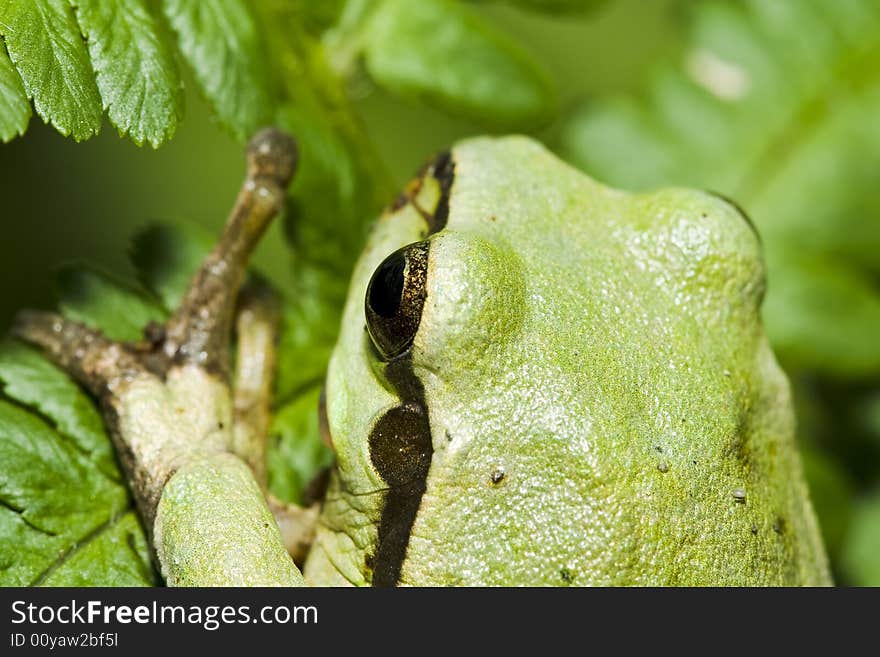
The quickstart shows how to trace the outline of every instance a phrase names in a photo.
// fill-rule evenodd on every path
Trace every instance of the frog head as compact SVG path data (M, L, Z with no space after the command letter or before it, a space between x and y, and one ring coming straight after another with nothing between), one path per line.
M462 142L427 166L377 222L353 274L338 341L327 374L321 419L338 458L305 576L316 583L429 584L817 584L829 581L826 563L796 451L789 388L764 335L760 315L766 280L759 235L733 203L705 191L672 188L636 195L606 187L565 164L529 138L478 138Z

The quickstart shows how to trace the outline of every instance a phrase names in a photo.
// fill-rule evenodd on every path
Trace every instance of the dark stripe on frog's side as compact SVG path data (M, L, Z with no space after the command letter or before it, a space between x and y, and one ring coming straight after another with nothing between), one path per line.
M402 400L401 404L387 411L374 426L369 437L370 458L378 473L390 487L385 496L378 530L376 550L371 559L373 569L372 586L394 586L398 583L410 536L426 486L426 481L433 453L432 438L422 384L414 374L410 355L406 354L386 365L386 377Z
M412 530L427 483L427 477L433 454L433 444L423 384L414 373L411 349L386 364L384 374L401 403L388 411L377 421L370 434L368 443L371 461L379 474L390 487L385 496L377 534L376 550L364 560L372 569L372 585L378 587L396 586L399 582ZM428 223L429 235L443 229L447 223L449 211L449 198L454 178L455 164L449 151L440 154L422 175L435 177L440 186L440 197L432 214L419 209ZM426 271L430 246L423 251ZM426 297L426 293L422 298L422 308Z

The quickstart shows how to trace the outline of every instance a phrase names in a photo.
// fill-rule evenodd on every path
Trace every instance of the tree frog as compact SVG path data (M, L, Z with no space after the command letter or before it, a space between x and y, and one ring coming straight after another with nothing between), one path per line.
M13 328L18 336L38 346L98 397L163 576L170 585L818 585L831 583L827 563L797 452L789 387L764 334L759 313L766 283L760 238L737 206L712 193L676 188L635 195L602 186L525 137L469 139L436 158L376 223L354 272L319 410L321 431L337 456L322 503L308 510L285 507L266 493L265 459L273 353L273 305L264 290L245 289L237 298L250 252L281 206L297 161L294 141L270 128L250 141L248 174L222 237L195 275L179 307L163 326L149 326L143 343L117 343L94 329L51 313L22 312ZM234 325L238 341L235 371L228 351Z
M353 275L339 338L330 363L321 410L323 431L338 457L304 574L308 582L331 585L819 585L830 583L827 563L796 449L789 386L769 346L759 317L766 282L760 239L749 219L731 201L704 191L674 188L634 195L606 187L562 162L531 138L471 138L438 157L377 222Z

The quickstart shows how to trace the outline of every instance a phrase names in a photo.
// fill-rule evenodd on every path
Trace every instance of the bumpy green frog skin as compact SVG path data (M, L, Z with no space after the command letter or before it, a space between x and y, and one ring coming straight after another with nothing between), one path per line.
M405 585L819 585L831 582L796 448L788 384L768 344L759 315L766 282L760 240L746 217L726 200L704 192L677 188L635 195L605 187L565 164L530 139L516 138L467 140L437 159L378 222L355 271L337 345L326 380L323 421L338 457L305 573L310 584Z

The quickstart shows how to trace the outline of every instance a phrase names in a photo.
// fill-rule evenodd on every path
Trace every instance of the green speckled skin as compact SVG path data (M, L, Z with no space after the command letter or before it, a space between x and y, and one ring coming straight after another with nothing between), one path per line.
M604 187L555 158L532 140L517 138L467 140L453 149L455 168L447 227L430 237L427 297L412 352L413 370L424 386L434 452L423 496L402 567L401 585L829 585L828 567L797 455L788 385L768 345L759 316L766 278L758 238L744 217L725 201L700 191L673 188L636 196ZM338 460L305 576L313 584L367 584L386 487L370 462L367 438L374 421L395 402L364 330L364 293L373 270L391 251L428 235L425 220L410 203L381 218L356 269L338 343L327 378L327 417ZM439 188L434 180L419 192L422 208L436 201Z

